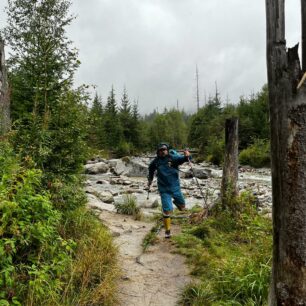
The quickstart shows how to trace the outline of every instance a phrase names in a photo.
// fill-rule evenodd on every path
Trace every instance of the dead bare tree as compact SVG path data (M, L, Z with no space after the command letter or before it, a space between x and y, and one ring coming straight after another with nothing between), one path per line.
M0 134L3 134L7 132L10 128L10 95L8 83L7 73L5 63L4 42L3 42L0 37Z
M267 62L271 135L272 179L273 201L273 260L272 277L269 301L269 305L306 305L306 86L303 82L306 68L306 0L302 0L302 50L303 70L301 70L298 52L298 45L287 50L285 36L285 5L284 0L266 0L267 34Z
M225 125L225 150L222 181L221 187L222 203L222 207L225 209L227 205L227 201L231 198L237 196L238 192L237 186L238 176L238 118L232 118L226 120Z

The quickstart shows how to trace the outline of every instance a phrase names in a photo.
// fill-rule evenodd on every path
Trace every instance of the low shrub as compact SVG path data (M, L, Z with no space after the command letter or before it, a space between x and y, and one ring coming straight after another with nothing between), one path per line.
M42 172L36 169L24 167L9 145L0 141L0 305L50 306L57 305L116 305L116 283L118 276L117 261L116 257L117 251L107 230L98 220L85 209L85 199L80 180L73 176L70 182L66 179L54 182L46 192L42 184Z
M206 154L206 161L211 162L211 163L216 165L220 165L223 163L224 155L224 139L219 137L210 137L208 141L207 147L205 148Z
M240 164L244 165L248 165L257 168L270 166L270 142L266 140L261 139L257 139L252 145L245 149L240 152L239 156L239 160Z
M0 304L5 305L13 304L20 305L22 301L25 305L41 305L49 301L55 301L60 294L63 283L62 275L71 261L71 257L75 244L71 239L63 239L56 229L60 225L62 214L53 207L49 194L41 189L42 174L39 170L23 168L7 144L0 143L1 152L0 165L1 170L0 182Z
M125 141L121 141L116 149L115 153L117 157L121 157L128 156L134 153L135 151L133 144L130 143Z

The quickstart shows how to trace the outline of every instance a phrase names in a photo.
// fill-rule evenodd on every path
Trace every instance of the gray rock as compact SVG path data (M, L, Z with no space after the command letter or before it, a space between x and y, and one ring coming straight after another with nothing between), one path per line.
M109 181L105 180L100 180L96 181L96 184L100 184L109 185L110 184Z
M87 206L91 208L91 209L95 209L111 211L116 211L114 206L112 205L101 202L95 195L91 194L87 194L87 200L88 198Z
M107 191L101 191L97 192L96 190L96 195L102 202L107 203L112 203L114 202L114 198L111 192Z
M195 178L203 179L207 179L211 177L212 175L212 170L210 169L205 168L198 166L193 166L193 171L190 167L188 170L184 170L184 172L181 172L181 177L188 178L197 177Z
M127 165L129 169L127 176L132 177L147 177L148 173L148 165L144 163L141 159L132 159Z
M90 164L86 164L85 167L85 173L90 174L95 174L106 173L109 169L108 165L106 163L102 162L97 162L99 163Z
M111 169L111 170L114 174L119 176L122 175L126 174L126 173L128 170L127 166L126 168L126 163L120 159L111 159L113 160L109 160L108 163Z
M207 169L199 167L195 166L197 167L193 167L193 173L196 178L203 179L209 179L207 178L211 177L211 170L209 169Z

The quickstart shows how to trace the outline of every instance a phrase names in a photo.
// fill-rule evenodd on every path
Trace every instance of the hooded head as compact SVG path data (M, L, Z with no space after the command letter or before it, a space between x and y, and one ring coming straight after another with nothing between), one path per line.
M169 145L166 143L160 143L157 148L157 156L162 157L164 157L168 155L169 154L168 149L169 151Z

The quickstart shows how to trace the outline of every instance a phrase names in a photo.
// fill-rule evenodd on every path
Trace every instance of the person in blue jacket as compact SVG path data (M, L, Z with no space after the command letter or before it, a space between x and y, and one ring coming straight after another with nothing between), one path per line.
M157 180L158 190L160 194L161 198L163 213L164 222L165 228L165 237L170 239L171 235L170 229L171 223L170 215L173 210L173 205L174 203L178 209L182 211L186 209L185 204L185 200L182 194L180 186L179 173L178 166L184 163L189 161L190 156L190 152L187 150L184 151L184 156L177 154L169 154L169 146L165 143L160 143L157 149L157 155L155 159L151 162L149 166L148 183L148 189L151 186L153 179L155 171L157 171ZM172 198L174 200L172 205Z

